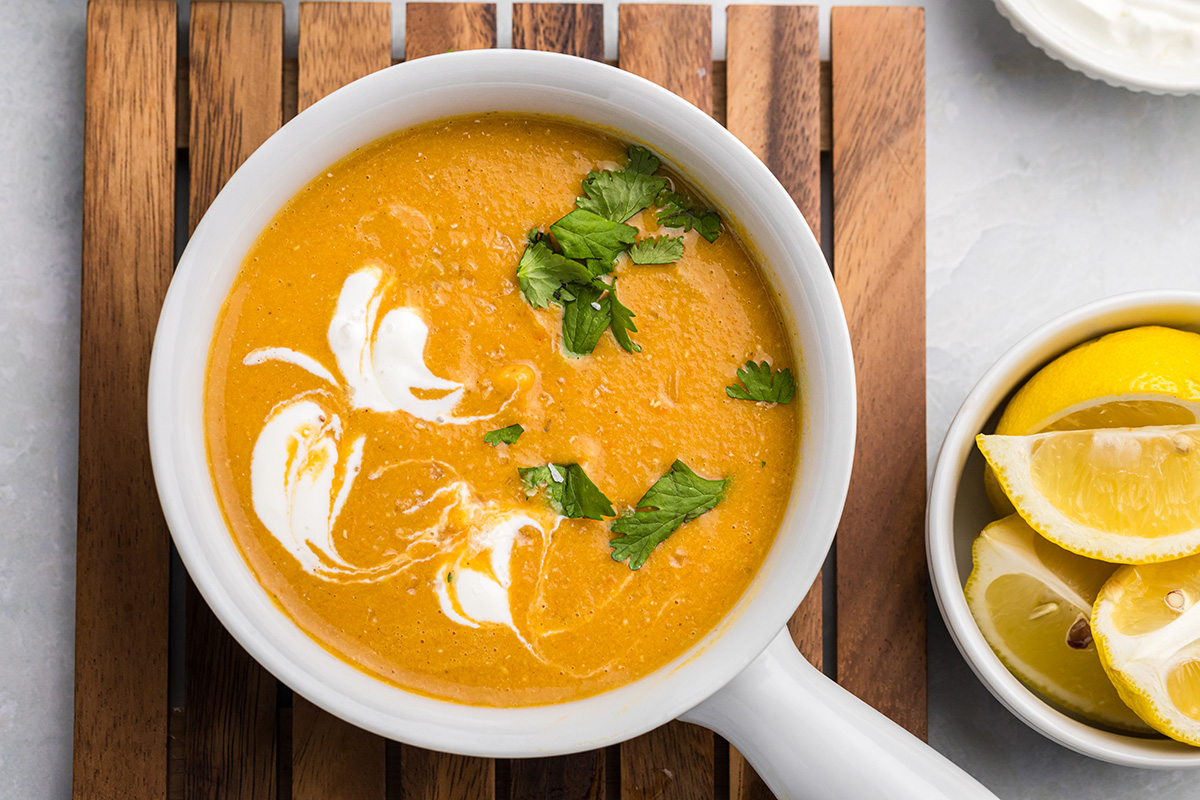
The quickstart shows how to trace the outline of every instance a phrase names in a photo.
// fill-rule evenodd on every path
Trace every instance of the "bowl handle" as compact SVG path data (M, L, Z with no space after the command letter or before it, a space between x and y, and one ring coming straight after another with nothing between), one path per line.
M784 629L758 658L717 693L680 717L684 720L702 725L721 734L736 746L779 798L859 800L997 800L993 794L942 755L820 673L801 656Z

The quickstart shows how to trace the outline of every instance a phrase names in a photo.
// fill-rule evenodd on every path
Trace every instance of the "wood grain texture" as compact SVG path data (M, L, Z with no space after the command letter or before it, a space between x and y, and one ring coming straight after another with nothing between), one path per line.
M821 109L818 13L816 6L763 6L729 5L727 19L726 124L772 171L796 203L819 240L821 229L820 126ZM822 577L819 573L813 586L789 622L789 630L801 653L818 669L823 668ZM730 796L735 800L756 800L773 796L761 779L735 748L730 747Z
M728 7L727 32L727 127L762 159L788 191L818 237L820 230L820 70L817 8L813 6L757 6L737 5Z
M491 800L495 795L495 760L453 755L405 745L401 747L400 766L400 800Z
M564 4L547 3L513 3L513 48L558 52L599 61L604 60L603 5L599 3Z
M605 796L606 775L604 749L551 758L513 759L510 763L510 779L509 800L543 800L550 797L559 800L602 800Z
M386 740L336 718L296 694L293 698L291 752L281 756L291 758L291 800L384 800L386 792ZM391 6L381 2L315 2L300 4L298 48L298 107L301 111L347 83L391 65Z
M834 7L831 20L833 115L834 271L850 328L858 379L858 439L849 496L837 538L837 674L842 685L923 739L926 735L926 571L922 532L926 485L925 412L925 152L924 10L893 7L860 8Z
M619 8L619 35L618 56L619 66L669 89L711 115L713 110L712 93L712 7L708 5L688 4L622 4Z
M306 2L299 5L298 63L298 110L302 111L329 93L359 78L391 65L391 5L378 2Z
M689 800L712 797L714 793L714 770L715 740L712 732L702 727L677 721L672 722L621 745L621 800Z
M493 48L497 45L496 9L495 3L461 3L409 2L406 7L405 40L405 58L412 59L452 51Z
M81 314L73 797L164 797L167 789L168 717L168 623L169 537L153 485L146 432L146 393L152 338L173 267L176 11L174 2L91 2L87 11Z
M711 5L622 4L619 11L619 65L675 92L707 113L712 113ZM621 796L625 799L710 797L714 791L714 735L706 729L680 722L672 722L656 730L621 744Z
M198 2L191 4L190 57L190 222L192 230L233 171L281 124L283 23L282 6L276 3L238 2ZM211 797L226 800L273 798L277 788L276 681L231 638L209 609L196 589L189 581L185 651L186 762L185 793L188 800Z
M327 713L297 695L294 699L292 722L292 773L291 800L384 800L386 792L386 739L358 728Z

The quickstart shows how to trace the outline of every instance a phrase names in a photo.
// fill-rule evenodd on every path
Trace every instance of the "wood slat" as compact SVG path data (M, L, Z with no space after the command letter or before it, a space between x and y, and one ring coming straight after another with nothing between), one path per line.
M495 796L496 764L494 760L448 754L405 745L400 749L400 797L404 800L490 800ZM406 58L410 59L441 53L448 50L481 49L496 46L496 8L494 4L468 3L408 3L406 14Z
M146 391L153 334L172 271L174 246L176 10L174 2L90 3L87 10L81 315L73 797L165 797L167 787L169 537L153 485L146 432Z
M495 796L495 760L453 755L405 745L401 747L400 800L489 800Z
M196 2L191 5L190 56L190 222L192 229L236 168L281 124L283 16L279 3L239 2ZM226 632L189 581L186 641L186 756L185 795L190 800L207 797L254 800L275 797L277 772L276 709L277 681L252 659Z
M300 4L298 48L298 108L299 112L347 83L391 65L391 5L381 2L315 2ZM386 794L386 740L328 714L297 694L292 708L291 800L383 800Z
M821 110L818 9L814 6L761 6L739 5L727 8L727 77L726 126L760 157L789 192L819 240L821 228L820 128ZM813 586L789 622L789 631L801 652L816 668L822 669L823 641L822 577L819 573ZM735 800L757 800L774 796L751 767L732 746L730 750L730 796Z
M386 740L343 721L327 713L297 695L294 699L292 733L292 775L291 800L384 800L386 793Z
M599 3L567 4L543 3L514 3L513 8L513 48L557 52L602 61L604 53L603 5Z
M707 113L712 113L711 7L707 5L622 4L619 11L619 66L672 90ZM710 797L714 792L714 736L704 728L675 721L621 745L621 797L627 800Z
M922 532L926 487L925 410L925 357L924 16L922 8L833 8L831 22L833 110L833 166L835 275L850 328L858 377L859 419L853 478L837 540L837 675L845 687L920 737L926 737L926 571Z
M513 12L513 47L564 53L597 60L604 60L603 6L599 4L516 3ZM600 800L605 794L606 762L604 749L553 758L516 759L511 762L509 789L510 800L541 800L546 797L561 800Z
M304 2L299 7L298 63L298 110L302 111L326 95L352 81L391 65L391 5L379 2Z
M405 58L412 59L452 51L493 48L497 45L496 7L495 3L459 3L411 2L406 5Z
M712 7L708 5L688 4L622 4L619 8L619 66L663 86L688 100L707 113L712 114Z

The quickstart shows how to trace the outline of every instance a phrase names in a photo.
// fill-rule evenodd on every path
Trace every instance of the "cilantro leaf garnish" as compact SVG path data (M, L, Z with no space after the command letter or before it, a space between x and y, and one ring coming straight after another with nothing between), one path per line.
M694 201L686 196L670 190L664 190L658 196L656 202L660 208L657 214L657 222L664 227L679 228L689 231L695 228L699 234L711 243L717 239L722 229L721 219L717 212L699 205Z
M590 354L594 349L600 337L609 326L611 321L611 306L609 295L592 284L583 284L567 287L574 295L574 299L563 303L563 346L569 353L580 356Z
M630 353L641 352L641 347L632 341L629 334L638 330L633 322L634 313L620 302L616 294L616 286L615 281L609 288L607 298L610 303L611 326L614 337L623 349Z
M614 512L611 502L587 476L578 464L551 464L543 466L517 469L529 497L541 488L545 489L548 502L562 516L570 518L585 518L599 520L606 516L612 516Z
M502 428L493 430L485 433L484 438L485 443L495 446L502 443L511 445L515 443L524 432L523 426L519 424L515 424Z
M795 382L790 370L786 368L772 373L772 369L766 360L757 365L753 360L746 362L745 367L738 370L736 374L745 386L736 384L725 387L728 397L735 399L786 404L791 401L795 393Z
M636 238L637 229L622 222L617 222L579 207L553 224L550 229L560 245L563 255L581 261L596 259L610 265L619 254L627 250Z
M674 262L682 257L684 248L682 237L659 236L642 240L635 243L630 250L630 257L633 263L639 265L666 264Z
M567 283L586 283L593 277L588 268L578 262L556 253L541 240L528 245L518 264L517 275L522 295L528 303L537 308L543 308L556 299L556 294Z
M631 570L637 570L643 565L653 550L683 524L695 519L715 507L723 497L727 481L723 479L711 480L700 477L680 460L676 460L671 467L645 494L638 502L635 510L620 517L610 527L611 531L620 535L610 540L609 544L613 548L612 557L615 561L627 561Z
M666 179L641 173L624 170L619 172L606 171L600 172L590 172L583 182L583 189L586 196L578 198L576 202L578 208L590 211L613 221L623 223L650 205L666 186Z
M628 152L629 162L626 170L630 172L635 172L650 175L657 171L660 165L660 161L652 152L645 148L635 145L630 145Z

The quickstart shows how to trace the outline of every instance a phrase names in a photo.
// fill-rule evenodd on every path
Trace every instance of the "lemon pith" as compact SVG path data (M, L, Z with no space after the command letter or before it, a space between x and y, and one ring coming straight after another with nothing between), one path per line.
M1154 729L1181 741L1200 747L1200 556L1194 556L1165 563L1120 567L1099 592L1090 623L1101 662L1123 701Z
M1021 437L980 435L978 444L1006 494L1021 515L1040 534L1074 553L1111 562L1141 564L1176 558L1200 552L1200 425L1055 432Z
M1093 599L1115 567L1077 556L1043 539L1016 515L988 525L973 545L974 567L965 589L967 601L985 639L1008 669L1027 686L1060 706L1086 718L1115 728L1146 733L1147 726L1126 706L1104 672L1088 629Z

